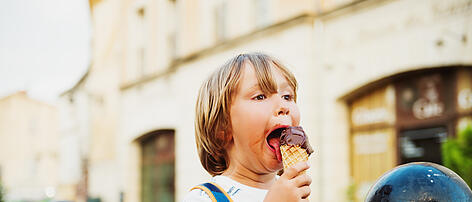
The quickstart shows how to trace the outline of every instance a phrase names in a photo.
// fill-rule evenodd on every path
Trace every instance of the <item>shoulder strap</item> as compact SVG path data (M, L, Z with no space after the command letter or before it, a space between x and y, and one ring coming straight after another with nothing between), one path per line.
M215 183L210 182L208 183L204 183L194 187L190 190L196 189L200 189L206 192L212 201L213 202L233 202L233 201L230 197L220 186Z

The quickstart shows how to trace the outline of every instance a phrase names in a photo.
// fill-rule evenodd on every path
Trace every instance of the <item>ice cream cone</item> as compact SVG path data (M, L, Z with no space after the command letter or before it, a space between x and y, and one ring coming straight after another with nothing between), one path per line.
M282 155L282 159L284 170L295 165L296 163L309 160L308 159L309 154L308 156L307 150L297 145L284 145L280 146L280 151ZM304 172L305 171L301 172L304 173Z

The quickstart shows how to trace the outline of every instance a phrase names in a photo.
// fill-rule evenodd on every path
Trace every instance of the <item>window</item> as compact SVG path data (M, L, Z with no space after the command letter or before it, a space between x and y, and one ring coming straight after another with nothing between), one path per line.
M226 37L226 13L226 1L222 0L223 1L218 2L215 7L215 17L214 15L215 23L215 35L216 41L221 41L225 39Z
M176 48L177 47L176 34L175 32L168 34L168 42L169 56L171 59L175 59L177 57L177 53Z
M141 202L173 202L175 199L174 195L175 193L175 155L174 134L174 130L159 130L151 133L145 136L141 142L142 153L141 180Z
M169 5L169 10L168 19L169 23L168 25L170 26L167 33L167 41L168 57L172 60L176 58L177 56L177 37L178 17L178 10L174 1L173 3Z
M409 130L401 132L400 135L399 147L401 164L418 161L426 161L435 163L442 164L441 151L441 146L442 142L446 140L447 134L447 129L444 127L437 127L435 128L429 128L413 130Z
M263 27L269 24L269 17L270 1L266 0L253 0L254 7L253 5L254 11L254 20L256 27Z
M136 65L137 69L138 77L143 77L146 73L147 64L146 63L147 59L146 54L147 54L146 39L146 28L147 22L146 15L146 11L145 7L141 7L136 10L137 19L136 28L135 42L136 40Z

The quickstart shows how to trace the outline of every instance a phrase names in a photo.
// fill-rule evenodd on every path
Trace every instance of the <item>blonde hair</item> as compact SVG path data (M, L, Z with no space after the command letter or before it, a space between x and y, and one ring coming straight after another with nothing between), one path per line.
M287 68L274 58L262 53L251 53L247 54L240 54L230 60L211 74L209 78L204 82L199 91L196 106L195 131L196 142L197 148L202 165L212 176L221 174L226 170L229 164L225 147L230 143L231 127L230 111L232 96L236 93L241 74L242 69L245 63L249 62L255 71L258 82L261 89L264 93L277 93L277 85L273 77L273 67L277 68L287 80L294 93L294 100L296 101L297 82L294 76Z

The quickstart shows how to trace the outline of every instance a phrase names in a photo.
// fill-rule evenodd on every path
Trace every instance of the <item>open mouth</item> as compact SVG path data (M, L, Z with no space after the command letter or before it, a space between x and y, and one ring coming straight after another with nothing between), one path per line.
M266 140L271 150L275 153L278 160L280 162L282 158L281 159L280 146L280 137L283 130L287 128L287 126L280 126L271 131L267 137Z

